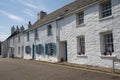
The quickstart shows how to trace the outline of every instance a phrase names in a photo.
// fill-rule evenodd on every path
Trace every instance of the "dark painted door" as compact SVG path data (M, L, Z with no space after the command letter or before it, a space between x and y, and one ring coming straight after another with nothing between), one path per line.
M33 49L32 52L33 56L32 54L32 59L35 59L35 45L33 45L32 48Z
M65 41L65 50L66 62L68 58L67 53L67 41Z

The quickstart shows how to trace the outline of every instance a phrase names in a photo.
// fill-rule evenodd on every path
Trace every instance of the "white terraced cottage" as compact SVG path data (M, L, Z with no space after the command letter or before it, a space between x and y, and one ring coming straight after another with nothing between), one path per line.
M47 13L42 11L38 14L38 20L32 25L29 21L28 29L18 33L8 38L9 49L8 53L9 55L14 53L14 57L22 57L25 59L33 59L42 61L55 62L59 62L66 61L70 63L82 64L89 65L104 67L111 68L112 66L113 59L120 59L120 0L77 0L59 9L54 12L47 15ZM118 62L115 68L120 69L120 65Z

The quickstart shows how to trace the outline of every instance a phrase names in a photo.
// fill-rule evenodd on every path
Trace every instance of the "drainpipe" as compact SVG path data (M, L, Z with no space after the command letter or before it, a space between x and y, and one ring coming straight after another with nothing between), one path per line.
M39 37L35 37L34 40L34 45L33 43L34 47L34 59L36 60L37 59L36 56L36 50L37 42L39 39ZM34 36L35 36L35 35L34 34Z
M63 17L59 17L54 20L56 28L56 54L57 52L56 56L58 60L58 62L62 61L60 59L60 38L58 28L58 22L56 21L63 19Z
M58 63L60 61L59 56L60 56L59 53L60 53L59 50L59 36L58 29L58 25L57 20L53 21L55 22L56 30L56 56L58 60Z

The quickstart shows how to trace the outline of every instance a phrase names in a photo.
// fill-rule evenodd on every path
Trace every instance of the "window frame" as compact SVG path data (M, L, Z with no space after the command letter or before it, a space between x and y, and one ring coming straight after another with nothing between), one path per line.
M48 55L51 55L52 57L53 53L53 48L52 43L48 43Z
M102 55L107 56L107 55L113 55L114 52L114 37L113 37L113 34L112 31L105 32L101 34L101 42L103 43L101 44L102 46L101 46ZM106 41L108 41L106 42ZM110 46L111 46L111 47ZM110 48L109 48L110 47Z
M18 47L18 54L20 54L20 47Z
M50 36L52 35L52 25L50 24L48 25L47 26L47 35Z
M35 29L34 32L34 36L35 40L37 40L39 36L38 31L38 29Z
M78 36L77 39L77 45L78 43L77 50L78 48L77 52L78 50L78 55L85 55L85 36Z
M112 5L111 0L108 0L100 4L100 18L104 18L108 17L112 15ZM109 12L109 13L108 14L108 12ZM105 14L106 14L106 15L105 16Z
M31 40L29 39L30 37L29 38L30 34L31 33L27 32L27 41Z
M54 43L49 43L45 44L45 51L46 55L51 56L56 56L56 44Z
M84 11L79 12L81 13L77 13L77 25L78 25L84 24Z
M37 46L36 44L36 53L39 54L44 54L44 48L42 44L38 44Z
M18 43L20 43L20 41L21 37L19 35L18 37Z
M13 46L15 43L15 38L13 36Z

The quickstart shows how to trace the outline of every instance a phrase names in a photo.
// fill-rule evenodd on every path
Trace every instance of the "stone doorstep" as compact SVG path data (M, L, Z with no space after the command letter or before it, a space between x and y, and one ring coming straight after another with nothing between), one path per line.
M78 68L91 70L103 72L107 73L120 74L120 70L118 69L114 70L114 73L112 68L107 68L96 66L89 65L79 64L72 63L64 62L54 62L42 61L30 59L25 59L17 58L13 58L11 59L16 59L27 60L31 61L35 62L33 61L38 62L46 63L50 64L54 64L66 66Z

